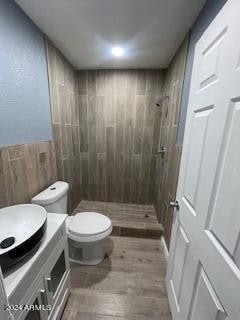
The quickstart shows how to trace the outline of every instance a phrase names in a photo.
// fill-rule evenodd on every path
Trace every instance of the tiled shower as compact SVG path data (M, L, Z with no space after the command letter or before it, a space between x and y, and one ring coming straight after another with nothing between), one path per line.
M168 244L172 218L172 212L168 205L169 200L175 196L181 148L177 143L177 134L183 81L187 48L187 38L183 43L167 70L100 70L84 70L76 71L54 45L46 38L53 130L56 152L58 178L69 182L70 186L69 212L73 211L81 199L141 204L154 204L158 219L163 225L165 229L165 236ZM164 95L170 96L157 108L156 103ZM162 155L157 154L162 147L166 147L166 153Z

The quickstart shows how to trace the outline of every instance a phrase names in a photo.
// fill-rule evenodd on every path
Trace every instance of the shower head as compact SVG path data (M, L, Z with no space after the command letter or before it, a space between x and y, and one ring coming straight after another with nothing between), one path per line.
M161 106L163 101L170 98L169 97L168 95L163 95L165 96L161 96L159 100L156 102L156 106L159 107Z

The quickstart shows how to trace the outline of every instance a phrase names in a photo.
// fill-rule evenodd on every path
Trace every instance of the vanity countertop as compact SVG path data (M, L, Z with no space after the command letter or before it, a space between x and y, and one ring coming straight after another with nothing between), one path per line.
M51 251L51 247L50 245L51 241L64 223L67 216L66 214L47 213L47 228L43 238L40 243L38 248L34 250L31 254L22 261L8 271L6 271L3 275L4 284L7 297L9 298L19 286L21 282L35 272L37 267L41 268L41 262L43 263L48 256Z

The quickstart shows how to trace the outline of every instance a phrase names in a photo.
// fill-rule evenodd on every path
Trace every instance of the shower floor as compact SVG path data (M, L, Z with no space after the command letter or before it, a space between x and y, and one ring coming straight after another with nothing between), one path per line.
M163 231L162 225L158 223L154 209L154 207L150 205L142 205L136 204L118 203L106 202L92 201L88 201L84 200L79 203L73 214L76 214L77 212L92 211L99 212L108 216L111 220L113 225L113 229L112 236L121 236L143 238L160 239Z
M143 230L149 230L156 231L152 224L157 224L152 206L146 206L86 201L82 201L79 205L75 212L92 210L104 213L110 217L115 228L115 235L112 235L106 239L105 246L106 256L103 262L96 266L83 266L73 263L71 265L71 282L72 288L70 296L63 315L62 320L157 320L171 320L165 285L166 261L158 238L145 237ZM123 232L125 230L142 230L141 234L126 236ZM149 217L145 217L146 213Z

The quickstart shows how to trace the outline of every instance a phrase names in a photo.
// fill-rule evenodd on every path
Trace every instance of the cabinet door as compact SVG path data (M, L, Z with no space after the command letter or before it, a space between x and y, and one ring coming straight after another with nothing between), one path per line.
M27 316L26 314L25 320L42 320L42 314L41 316L42 311L38 310L30 310L29 312L28 310ZM33 303L33 305L39 305L39 302L37 298Z
M39 286L35 293L30 300L28 304L28 307L33 309L28 311L26 310L22 313L19 319L20 320L24 319L25 320L47 320L48 316L48 307L50 310L50 308L47 304L46 293L45 291L43 281Z
M65 247L61 252L50 259L50 265L49 270L48 270L44 279L47 296L48 303L53 306L56 299L60 291L62 285L69 272L69 265L67 257L68 257L67 248Z

